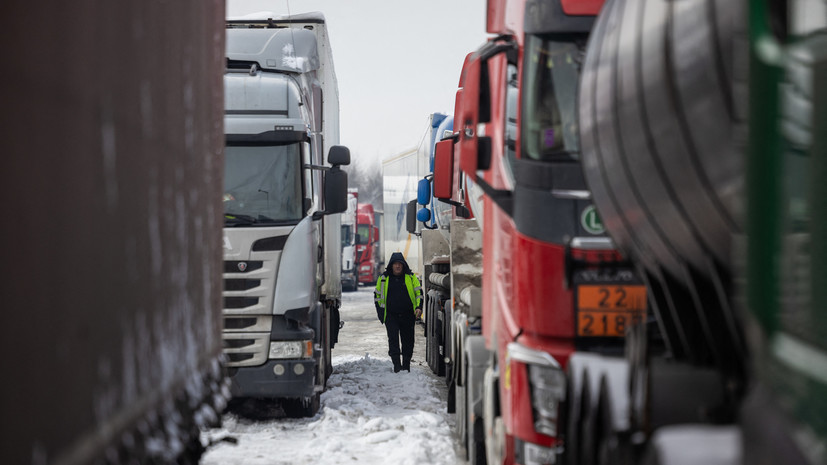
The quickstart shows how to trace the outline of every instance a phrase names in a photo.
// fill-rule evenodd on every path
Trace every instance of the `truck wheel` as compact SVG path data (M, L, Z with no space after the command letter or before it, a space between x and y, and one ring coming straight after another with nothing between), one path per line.
M565 420L566 445L563 452L563 458L562 463L565 465L578 465L580 453L581 443L580 428L582 416L582 390L576 393L573 375L568 377L568 382Z
M632 464L631 449L631 445L628 439L628 432L622 432L618 433L614 428L614 422L612 416L612 407L610 397L610 389L608 380L605 376L601 381L597 415L596 456L596 462L600 465L621 465Z
M578 429L578 435L580 440L578 454L574 463L581 465L595 465L595 460L597 443L596 439L597 425L597 410L592 399L589 377L587 372L584 372L581 390L580 407L580 423L574 426Z
M467 445L469 465L486 465L486 459L485 436L483 420L480 418L476 418L475 422L471 425L469 425L469 444Z
M447 413L456 413L456 391L457 387L455 382L451 381L448 386L448 393L446 405L447 407Z
M469 385L468 376L464 384L465 394L465 439L466 455L469 465L482 465L486 464L485 433L483 420L479 415L475 415L473 411L472 396L469 392L473 387ZM470 366L466 360L465 367Z

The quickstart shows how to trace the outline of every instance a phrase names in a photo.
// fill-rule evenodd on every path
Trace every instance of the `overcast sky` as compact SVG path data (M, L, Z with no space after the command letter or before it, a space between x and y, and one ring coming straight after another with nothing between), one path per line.
M278 15L302 13L317 11L324 13L327 20L340 94L340 120L341 144L349 146L353 158L378 162L417 145L426 128L428 115L433 112L453 113L455 94L465 56L483 44L488 36L485 32L486 0L288 0L227 0L227 16L238 16L261 11L270 11Z

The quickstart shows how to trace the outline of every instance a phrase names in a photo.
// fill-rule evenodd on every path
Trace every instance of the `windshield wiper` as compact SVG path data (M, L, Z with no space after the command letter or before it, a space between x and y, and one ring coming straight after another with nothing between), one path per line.
M225 226L247 226L251 225L260 226L295 225L301 220L299 219L284 219L278 220L263 215L259 215L256 217L250 215L231 213L225 213Z
M242 225L253 224L258 222L258 220L252 216L243 214L229 213L225 213L225 224Z

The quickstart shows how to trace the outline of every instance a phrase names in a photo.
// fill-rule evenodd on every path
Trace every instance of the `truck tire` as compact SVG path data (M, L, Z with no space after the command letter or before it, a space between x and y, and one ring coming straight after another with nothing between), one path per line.
M683 363L678 363L660 358L653 358L649 366L648 395L649 426L653 430L662 426L689 423L729 423L734 421L735 412L731 410L732 405L729 401L725 387L725 381L721 374L713 368L698 367Z
M467 450L467 454L469 465L486 465L485 434L483 420L477 416L473 424L469 425L469 434L473 440L468 440Z
M446 405L447 413L456 413L456 409L457 387L455 382L450 376L445 378L448 380L448 393ZM454 366L450 366L448 371L452 371L453 367Z
M603 377L600 383L600 389L597 412L597 426L595 458L598 465L632 465L632 452L628 432L619 432L615 430L614 425L613 411L610 394L611 390L608 378Z
M483 418L479 415L475 415L473 411L473 404L471 406L472 396L467 393L471 388L466 380L465 387L466 391L465 399L465 431L466 435L465 440L466 455L469 465L482 465L486 464L485 432ZM469 366L466 362L465 367Z
M580 395L579 409L580 413L580 419L572 425L574 433L579 440L576 445L572 444L570 447L575 447L574 453L570 458L572 464L583 465L596 465L596 453L597 443L596 439L598 422L596 417L597 413L597 407L591 396L590 378L586 372L584 372Z

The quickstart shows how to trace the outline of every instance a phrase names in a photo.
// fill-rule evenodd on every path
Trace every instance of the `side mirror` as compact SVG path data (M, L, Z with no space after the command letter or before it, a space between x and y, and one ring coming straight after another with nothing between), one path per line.
M380 240L379 239L379 231L378 227L373 227L373 229L372 234L373 234L371 242Z
M418 222L419 221L425 223L431 220L431 211L427 208L422 208L417 212L416 217Z
M433 185L433 193L435 198L440 199L449 199L453 197L453 159L454 139L447 139L436 143L434 158Z
M475 57L466 61L465 69L463 70L462 91L457 97L457 115L454 122L455 127L459 133L458 147L460 162L460 169L473 178L476 176L478 146L477 129L479 121L480 105L480 95L481 63L479 59Z
M431 198L431 187L430 182L427 178L419 180L417 187L417 200L418 204L423 205L429 205Z
M324 198L325 206L324 214L331 214L346 212L348 203L347 194L347 181L348 177L346 172L340 169L338 165L333 165L335 166L325 173ZM334 150L331 147L331 152ZM346 155L349 157L349 153Z
M416 217L417 213L416 211L417 205L417 200L412 200L407 203L406 214L406 229L408 233L416 235L417 233L416 223L417 219Z
M351 160L349 149L345 146L335 145L330 147L328 154L328 163L333 166L349 165Z
M512 39L502 36L488 42L465 63L463 71L462 86L462 95L457 96L456 118L454 124L459 133L459 155L460 169L475 179L477 170L486 170L490 168L491 156L491 141L490 137L478 135L477 131L479 123L489 123L491 118L492 100L488 63L490 59L505 52L508 60L516 60L517 47Z

